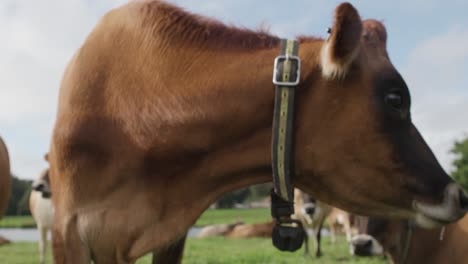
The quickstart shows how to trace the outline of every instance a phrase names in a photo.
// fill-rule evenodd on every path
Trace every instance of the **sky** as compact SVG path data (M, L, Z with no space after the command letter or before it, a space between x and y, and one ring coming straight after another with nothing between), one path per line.
M74 52L78 49L101 16L111 9L125 3L121 0L41 0L0 0L0 86L0 133L9 148L12 172L23 179L34 179L47 164L42 158L49 148L56 112L59 85L64 69ZM429 0L405 0L381 1L364 0L351 2L358 10L362 18L375 18L384 22L388 33L388 49L391 59L406 81L412 95L412 111L413 121L434 152L445 169L450 173L453 155L449 153L454 141L468 135L468 15L468 1L462 0L441 1ZM326 28L331 26L334 8L342 1L318 0L292 0L288 1L266 0L167 0L190 11L215 18L228 24L249 28L256 28L267 25L273 35L291 38L300 35L312 35L326 37Z

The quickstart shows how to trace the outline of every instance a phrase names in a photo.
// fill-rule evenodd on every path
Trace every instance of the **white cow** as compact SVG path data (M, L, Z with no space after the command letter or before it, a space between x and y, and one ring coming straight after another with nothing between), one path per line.
M326 217L331 213L332 207L320 201L316 200L309 195L299 189L295 188L294 193L294 201L295 213L292 217L301 221L304 228L305 238L305 246L304 244L305 251L305 255L309 255L307 227L309 227L312 229L314 245L315 249L315 256L320 257L322 253L320 248L321 232L322 227Z
M308 242L307 227L311 227L315 251L315 256L320 257L322 255L320 246L321 236L321 229L326 219L328 219L330 229L331 241L335 244L337 231L342 227L348 242L350 242L353 234L358 232L352 226L352 215L349 213L340 209L333 207L323 202L316 200L304 192L296 188L294 192L294 199L295 213L293 217L301 221L305 232L305 254L309 255Z
M43 264L45 263L46 250L47 246L47 233L51 230L52 226L53 214L54 212L50 197L51 197L51 193L49 181L49 170L45 169L41 174L39 178L33 183L29 203L31 212L37 225L38 230L40 233L39 247L40 259L40 263Z

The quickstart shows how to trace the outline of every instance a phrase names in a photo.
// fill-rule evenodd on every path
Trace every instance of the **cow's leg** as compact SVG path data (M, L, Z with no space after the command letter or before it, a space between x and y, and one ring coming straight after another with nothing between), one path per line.
M57 223L61 221L55 221L56 228L54 231L53 243L54 249L54 264L87 264L91 262L90 252L88 248L81 240L78 232L77 223L77 217L73 217L67 221L64 228Z
M307 231L307 229L306 225L303 225L304 239L304 254L305 256L309 256L310 255L309 250L309 239Z
M349 217L345 217L343 225L344 226L344 230L346 234L346 238L348 242L351 242L352 235L351 232L351 226Z
M52 231L52 253L54 261L55 264L62 264L66 263L65 252L64 244L64 240L62 235L56 227L54 226L51 231Z
M178 264L182 263L182 260L185 243L186 239L186 234L185 236L173 244L166 248L153 252L153 257L152 264Z
M330 231L331 243L335 244L336 242L336 233L335 224L333 223L329 223Z
M320 245L321 241L321 232L323 224L323 220L322 219L317 228L317 230L314 237L315 241L315 255L316 257L320 257L322 254Z
M47 228L46 228L42 226L38 225L38 229L40 233L39 246L40 262L41 264L45 264L45 256L47 244Z

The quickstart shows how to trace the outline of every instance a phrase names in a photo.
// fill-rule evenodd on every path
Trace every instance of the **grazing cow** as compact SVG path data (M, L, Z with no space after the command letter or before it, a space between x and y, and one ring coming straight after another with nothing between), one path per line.
M332 210L331 206L323 202L314 199L309 195L295 187L294 194L294 203L295 211L294 218L300 220L304 229L305 239L305 243L304 247L305 251L305 256L309 254L308 238L307 227L310 227L312 229L315 252L315 256L319 257L322 255L320 246L321 236L321 231L323 224L325 220Z
M11 174L10 169L9 156L7 148L4 142L0 136L0 220L4 213L7 208L10 194L11 190ZM0 245L7 244L9 243L9 240L0 237Z
M30 193L29 205L31 213L37 225L38 230L40 234L39 244L40 262L41 264L45 263L45 259L47 246L47 235L49 231L52 227L53 213L53 208L51 200L51 194L49 178L49 170L47 169L42 172L40 176L37 180L33 182L31 194Z
M132 263L148 252L170 248L171 244L178 244L201 213L224 193L250 185L271 181L271 149L274 90L272 71L274 58L280 53L280 39L267 33L229 27L219 22L191 14L160 0L147 0L131 2L106 14L71 60L64 74L60 90L58 111L50 150L50 171L55 215L53 233L55 263ZM299 56L302 60L295 112L294 184L319 200L353 212L377 216L411 218L427 227L458 220L465 212L464 192L443 170L411 120L409 91L403 79L391 63L386 50L386 29L376 20L362 20L352 4L344 3L337 7L330 35L327 39L304 37L299 39Z
M450 224L443 228L431 229L424 229L413 226L406 221L388 220L369 218L367 224L363 226L363 233L352 238L353 251L357 255L365 256L372 255L380 255L385 254L388 258L390 263L397 264L440 264L451 263L455 264L468 263L468 216L466 216L455 223Z

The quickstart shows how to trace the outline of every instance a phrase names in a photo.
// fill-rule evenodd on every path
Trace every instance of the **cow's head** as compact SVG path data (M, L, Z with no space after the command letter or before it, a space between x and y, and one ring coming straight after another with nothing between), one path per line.
M361 256L386 255L393 260L393 262L397 261L397 263L405 261L409 253L410 245L412 237L410 232L414 232L413 228L408 221L381 219L375 218L361 217L366 224L360 226L358 235L354 236L351 241L351 250L354 255ZM420 243L424 243L426 241L419 241Z
M379 21L371 20L362 21L352 5L345 3L337 7L333 26L328 39L322 42L302 41L301 48L304 68L308 67L313 69L303 74L302 85L298 90L297 141L297 186L323 201L358 213L378 216L412 218L424 226L434 226L457 220L464 214L468 204L467 195L443 170L432 152L412 122L410 109L411 103L408 87L389 59L386 48L387 35L385 27Z
M316 217L317 214L320 209L321 208L317 208L317 204L315 199L314 199L309 195L297 189L295 191L295 195L299 195L301 199L300 198L301 203L298 206L300 207L297 209L301 210L298 212L304 217L307 222L307 223L311 224Z
M52 194L51 191L49 177L49 169L45 169L41 174L39 178L34 181L32 185L32 190L36 191L41 192L43 198L50 198Z

